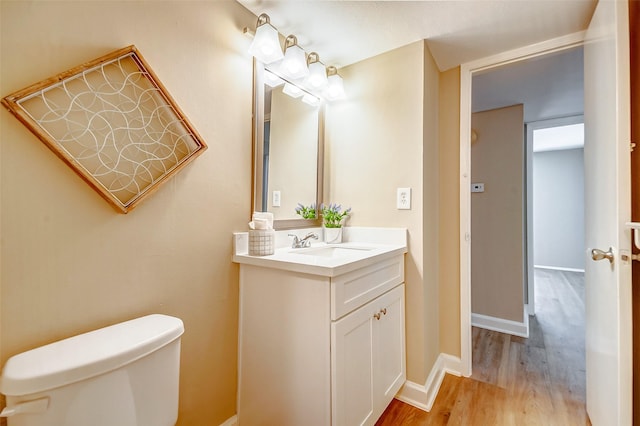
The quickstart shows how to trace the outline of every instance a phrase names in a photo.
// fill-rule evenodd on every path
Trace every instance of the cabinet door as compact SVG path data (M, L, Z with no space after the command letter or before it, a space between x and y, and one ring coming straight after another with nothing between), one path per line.
M379 316L374 317L374 337L373 341L374 345L373 354L374 364L374 393L376 397L374 408L376 419L382 414L404 383L406 378L404 302L404 284L379 297L378 303L380 307Z
M337 426L370 425L375 423L374 410L373 357L373 314L377 311L373 305L368 304L332 324L332 425Z
M404 382L406 378L404 324L404 285L400 285L332 324L332 425L337 426L373 425L391 401Z

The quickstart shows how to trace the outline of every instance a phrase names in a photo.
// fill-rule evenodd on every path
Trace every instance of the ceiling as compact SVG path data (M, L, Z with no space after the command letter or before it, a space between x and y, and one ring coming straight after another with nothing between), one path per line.
M316 51L326 65L334 65L340 68L425 38L439 69L443 71L467 62L502 52L586 29L595 8L596 0L476 0L382 1L308 0L270 1L266 0L236 0L256 15L267 12L272 23L283 36L295 34L300 46L307 52ZM472 110L477 112L521 103L525 105L525 122L532 122L551 118L583 114L583 49L579 47L573 49L515 63L474 75L473 81Z
M584 145L584 123L574 124L534 130L533 135L533 152L553 151L568 149L582 148Z
M484 73L474 75L472 83L472 111L477 112L519 104L524 104L524 122L529 123L559 117L582 115L584 110L584 80L583 47L578 47L503 66Z
M463 63L545 40L584 30L587 26L596 4L596 0L447 0L401 1L289 0L280 1L260 0L236 0L255 14L268 13L272 23L282 35L296 34L300 46L308 52L316 51L326 65L333 65L339 68L420 40L425 39L439 69L443 71Z

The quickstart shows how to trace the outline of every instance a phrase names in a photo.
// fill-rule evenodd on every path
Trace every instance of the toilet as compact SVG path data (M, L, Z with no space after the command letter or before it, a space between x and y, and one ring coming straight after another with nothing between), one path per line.
M180 342L185 327L180 319L165 315L153 314L72 337L13 356L5 363L0 380L0 392L6 396L7 407L0 413L0 417L8 417L8 426L164 426L176 425L178 413Z

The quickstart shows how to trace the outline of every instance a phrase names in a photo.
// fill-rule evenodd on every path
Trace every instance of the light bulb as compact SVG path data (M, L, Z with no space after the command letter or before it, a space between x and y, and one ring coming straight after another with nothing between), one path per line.
M283 94L284 93L292 97L297 98L303 95L304 94L303 90L296 86L289 83L285 83L283 90Z
M269 17L265 14L261 14L258 20L258 26L252 43L249 49L249 53L262 62L266 64L274 62L283 58L283 53L281 49L278 32L269 22Z
M300 79L306 77L309 72L307 65L306 58L304 50L297 45L297 40L295 36L289 35L285 42L285 51L283 59L280 66L280 70L283 75L292 79Z
M326 91L326 95L327 99L332 100L336 100L345 98L344 85L342 77L337 74L328 76L328 87Z
M284 83L284 80L283 80L279 77L273 73L267 70L265 70L264 74L265 84L266 84L271 87L276 87Z
M307 93L303 96L302 101L307 104L311 106L318 106L320 103L320 99L317 97Z
M320 62L314 62L309 65L309 75L307 79L307 83L311 88L316 89L322 89L327 86L328 81L325 66Z

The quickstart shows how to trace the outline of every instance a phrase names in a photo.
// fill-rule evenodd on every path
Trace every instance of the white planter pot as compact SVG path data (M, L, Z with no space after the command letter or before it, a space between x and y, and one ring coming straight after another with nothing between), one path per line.
M328 244L333 244L342 243L342 228L329 228L323 227L324 237L324 242Z

